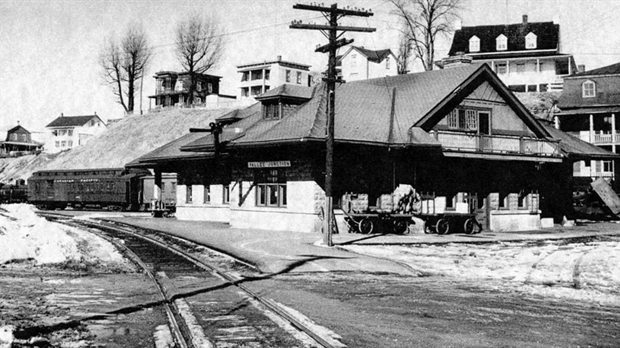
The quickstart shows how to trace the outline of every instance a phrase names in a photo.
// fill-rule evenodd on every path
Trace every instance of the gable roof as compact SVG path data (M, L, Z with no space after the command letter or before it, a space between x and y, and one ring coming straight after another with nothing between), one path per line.
M455 32L451 47L448 54L449 56L453 56L460 52L475 55L498 52L507 53L517 51L526 51L526 43L525 37L531 32L537 36L537 45L536 49L527 49L532 53L541 50L558 50L559 44L559 25L552 22L528 22L524 23L505 25L492 25L463 27ZM496 51L496 38L502 34L507 37L507 51ZM480 52L469 52L469 41L472 36L477 36L480 40Z
M486 64L474 64L456 68L358 81L337 85L336 96L335 142L388 146L441 146L438 142L427 133L434 125L482 83L487 81L496 88L498 92L537 136L544 138L550 136L547 132L496 76ZM324 141L326 132L326 118L327 96L325 84L317 85L313 98L280 120L264 120L259 106L247 112L247 116L233 125L244 129L244 135L229 142L228 147L244 146L271 145L278 143L297 143L307 141ZM207 136L185 146L182 150L200 151L212 148L212 141Z
M564 78L583 77L593 76L610 75L620 75L620 63L616 63L614 64L595 69L578 73L576 73Z
M22 126L20 125L18 125L12 128L7 131L7 135L15 132L20 129L24 131L26 133L30 134L30 132Z
M376 50L372 50L366 49L361 46L351 46L346 53L342 55L337 57L337 60L340 61L345 57L353 50L357 51L363 55L370 61L377 63L379 63L391 54L394 55L391 49Z
M85 116L61 116L57 118L47 125L46 127L73 127L82 126L90 121L91 119L96 118L100 121L105 124L97 115L87 115Z

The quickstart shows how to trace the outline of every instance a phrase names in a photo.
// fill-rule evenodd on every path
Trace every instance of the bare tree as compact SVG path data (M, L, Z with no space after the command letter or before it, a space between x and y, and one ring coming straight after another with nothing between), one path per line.
M152 48L149 44L146 34L140 24L130 24L120 42L120 43L112 36L106 40L99 54L99 63L103 70L103 78L106 83L111 85L113 92L118 97L118 103L122 105L125 110L128 114L134 112L134 102L135 98L136 82L144 76L147 66L152 56Z
M412 48L412 44L411 40L409 36L406 32L402 32L399 39L399 46L397 56L397 72L399 75L406 74L410 71L408 68L411 55Z
M176 53L180 63L184 70L188 73L190 80L190 85L188 90L189 96L188 104L192 104L198 81L197 74L203 74L218 64L223 56L223 43L219 25L216 21L202 18L199 16L193 16L186 20L179 23L176 29Z
M415 58L419 59L422 63L425 70L433 70L434 59L435 55L435 43L438 34L447 35L452 32L452 24L458 17L457 13L460 8L461 0L387 0L393 5L393 9L392 13L400 18L405 25L405 33L409 38Z

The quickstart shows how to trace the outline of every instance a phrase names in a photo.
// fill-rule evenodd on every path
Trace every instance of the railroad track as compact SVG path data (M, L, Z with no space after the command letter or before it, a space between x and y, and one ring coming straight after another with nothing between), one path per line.
M334 347L347 347L339 341L320 333L310 324L285 310L273 301L253 291L243 284L243 279L195 256L169 241L134 227L100 219L94 220L84 220L72 219L65 215L47 212L38 212L40 216L73 226L86 229L101 236L114 244L120 249L125 251L126 255L142 268L156 286L161 297L161 302L168 318L169 327L177 347L209 347L217 345L208 342L214 338L196 337L196 318L187 317L187 303L178 301L204 291L199 289L195 291L183 294L170 294L162 279L163 268L174 274L178 268L183 275L192 273L191 266L222 280L226 285L215 286L219 288L232 287L248 298L261 305L269 318L276 317L275 321L284 322L299 332L294 335L298 340L302 335L300 346L321 347L329 348ZM217 338L225 341L225 346L231 347L236 345L226 340L231 338ZM246 267L254 267L241 260L234 260ZM239 342L240 346L247 347L243 343ZM152 269L160 270L153 273ZM220 252L212 250L215 254Z

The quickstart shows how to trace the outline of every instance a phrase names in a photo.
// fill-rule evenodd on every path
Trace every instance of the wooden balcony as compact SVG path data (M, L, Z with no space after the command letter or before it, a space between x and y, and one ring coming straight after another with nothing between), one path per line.
M437 131L433 132L436 139L441 143L444 150L490 154L522 155L526 156L549 157L560 157L559 146L557 142L541 139L525 137L492 135L485 135L471 134L459 132Z

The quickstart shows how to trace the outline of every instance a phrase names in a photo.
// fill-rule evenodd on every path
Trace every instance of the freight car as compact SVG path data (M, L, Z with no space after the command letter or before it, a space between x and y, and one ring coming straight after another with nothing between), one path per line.
M105 169L71 170L41 171L35 172L28 180L28 194L29 202L35 205L40 209L63 209L70 206L75 209L92 208L99 208L111 210L136 210L140 207L141 185L141 178L149 174L147 170L127 170L123 168L107 168Z
M0 184L0 203L22 203L27 201L28 195L28 186L21 180L14 185L10 184Z
M176 173L162 173L160 192L160 196L158 200L163 207L169 211L174 212L176 205L176 193L177 177ZM149 175L142 178L142 203L141 210L152 210L155 202L155 196L154 191L155 181L153 175Z

